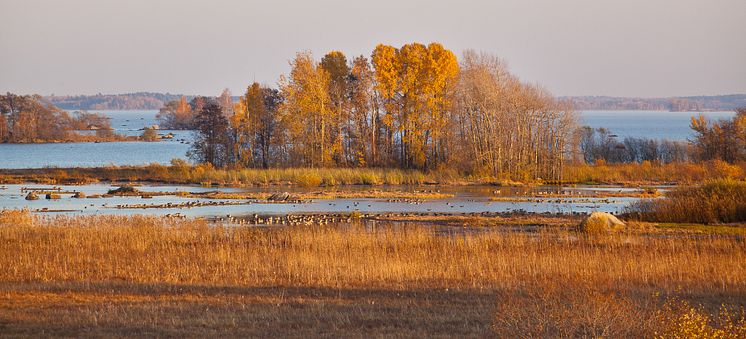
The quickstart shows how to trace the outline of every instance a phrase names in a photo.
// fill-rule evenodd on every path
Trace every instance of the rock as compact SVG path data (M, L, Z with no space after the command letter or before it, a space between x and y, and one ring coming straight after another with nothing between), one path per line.
M55 193L47 193L46 195L46 199L53 200L60 199L60 195Z
M25 198L25 200L38 200L39 198L37 194L33 192L30 192Z
M137 195L139 191L134 187L132 186L127 185L123 185L116 189L107 191L107 194L114 195Z
M605 233L620 229L626 226L624 222L621 221L612 214L604 212L593 212L581 222L578 227L579 231L586 233Z
M290 196L290 194L286 192L281 192L283 193L275 193L271 195L268 199L270 201L287 201Z
M86 197L85 193L81 192L76 192L72 197L77 199L81 199L86 198Z

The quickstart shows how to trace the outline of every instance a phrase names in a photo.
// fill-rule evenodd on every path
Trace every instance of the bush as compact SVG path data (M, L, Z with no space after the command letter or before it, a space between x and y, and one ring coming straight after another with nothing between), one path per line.
M655 313L656 329L655 336L661 338L746 338L746 314L743 308L737 309L721 305L719 312L715 314L710 314L700 305L694 306L684 300L670 299Z
M142 133L140 137L141 140L150 142L157 141L160 139L160 138L156 130L152 128L145 128Z

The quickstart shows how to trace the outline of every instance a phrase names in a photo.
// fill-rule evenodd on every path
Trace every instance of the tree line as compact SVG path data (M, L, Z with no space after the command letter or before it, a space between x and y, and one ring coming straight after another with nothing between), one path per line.
M621 141L609 130L605 128L594 129L588 126L580 127L577 132L578 149L583 162L592 164L601 161L612 163L641 163L645 161L664 163L669 163L718 160L733 164L746 161L746 108L738 108L733 118L714 121L709 121L702 115L692 117L690 127L695 134L690 141L677 141L627 137Z
M176 100L181 96L168 93L137 92L139 93L115 94L103 94L67 96L58 96L52 95L43 98L59 108L71 110L105 110L160 109L167 101Z
M375 47L370 57L360 56L349 59L340 51L331 51L316 61L309 52L299 52L290 63L290 72L279 79L277 89L255 83L249 86L238 102L233 103L227 90L218 98L196 97L188 103L185 98L167 103L158 115L164 128L197 129L197 137L189 153L191 159L221 167L393 167L425 170L451 168L469 172L523 179L561 180L563 167L573 147L573 133L576 127L576 115L569 103L558 100L540 86L523 82L511 73L499 58L468 50L459 61L455 54L438 43L424 44L413 43L398 47L381 44Z
M645 161L663 163L687 162L693 159L691 145L685 141L662 140L649 138L627 137L620 141L609 129L603 128L594 129L588 126L583 126L577 130L578 146L579 152L583 162L591 164L601 161L608 163L641 163Z
M83 112L75 112L72 116L67 112L44 100L40 95L19 95L9 93L0 96L0 143L26 143L76 140L85 138L75 131L84 130L95 130L95 138L102 139L111 139L116 137L110 125L108 118L99 114Z

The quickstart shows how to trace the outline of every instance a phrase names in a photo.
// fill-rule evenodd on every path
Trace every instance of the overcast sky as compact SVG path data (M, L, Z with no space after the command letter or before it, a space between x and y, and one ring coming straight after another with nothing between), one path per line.
M298 0L231 1L143 0L0 0L0 90L20 93L69 94L120 93L143 91L217 95L224 87L240 94L252 80L275 86L278 76L288 71L288 62L296 51L311 50L318 59L333 48L349 55L369 55L378 42L399 46L411 42L440 42L460 55L465 48L493 53L507 61L512 71L525 80L542 84L557 95L669 96L746 93L746 0L462 0L458 1L418 0Z

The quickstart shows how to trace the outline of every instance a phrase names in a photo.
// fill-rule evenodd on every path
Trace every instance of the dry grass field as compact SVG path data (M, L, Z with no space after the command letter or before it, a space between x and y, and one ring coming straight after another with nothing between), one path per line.
M210 224L201 220L181 220L151 217L31 217L27 212L7 211L0 214L0 330L2 336L271 336L507 336L640 337L690 335L746 337L743 309L746 304L746 241L743 237L683 232L627 231L609 235L591 236L548 225L537 232L485 231L434 232L431 227L381 224L374 226L349 225L281 228L231 227Z

